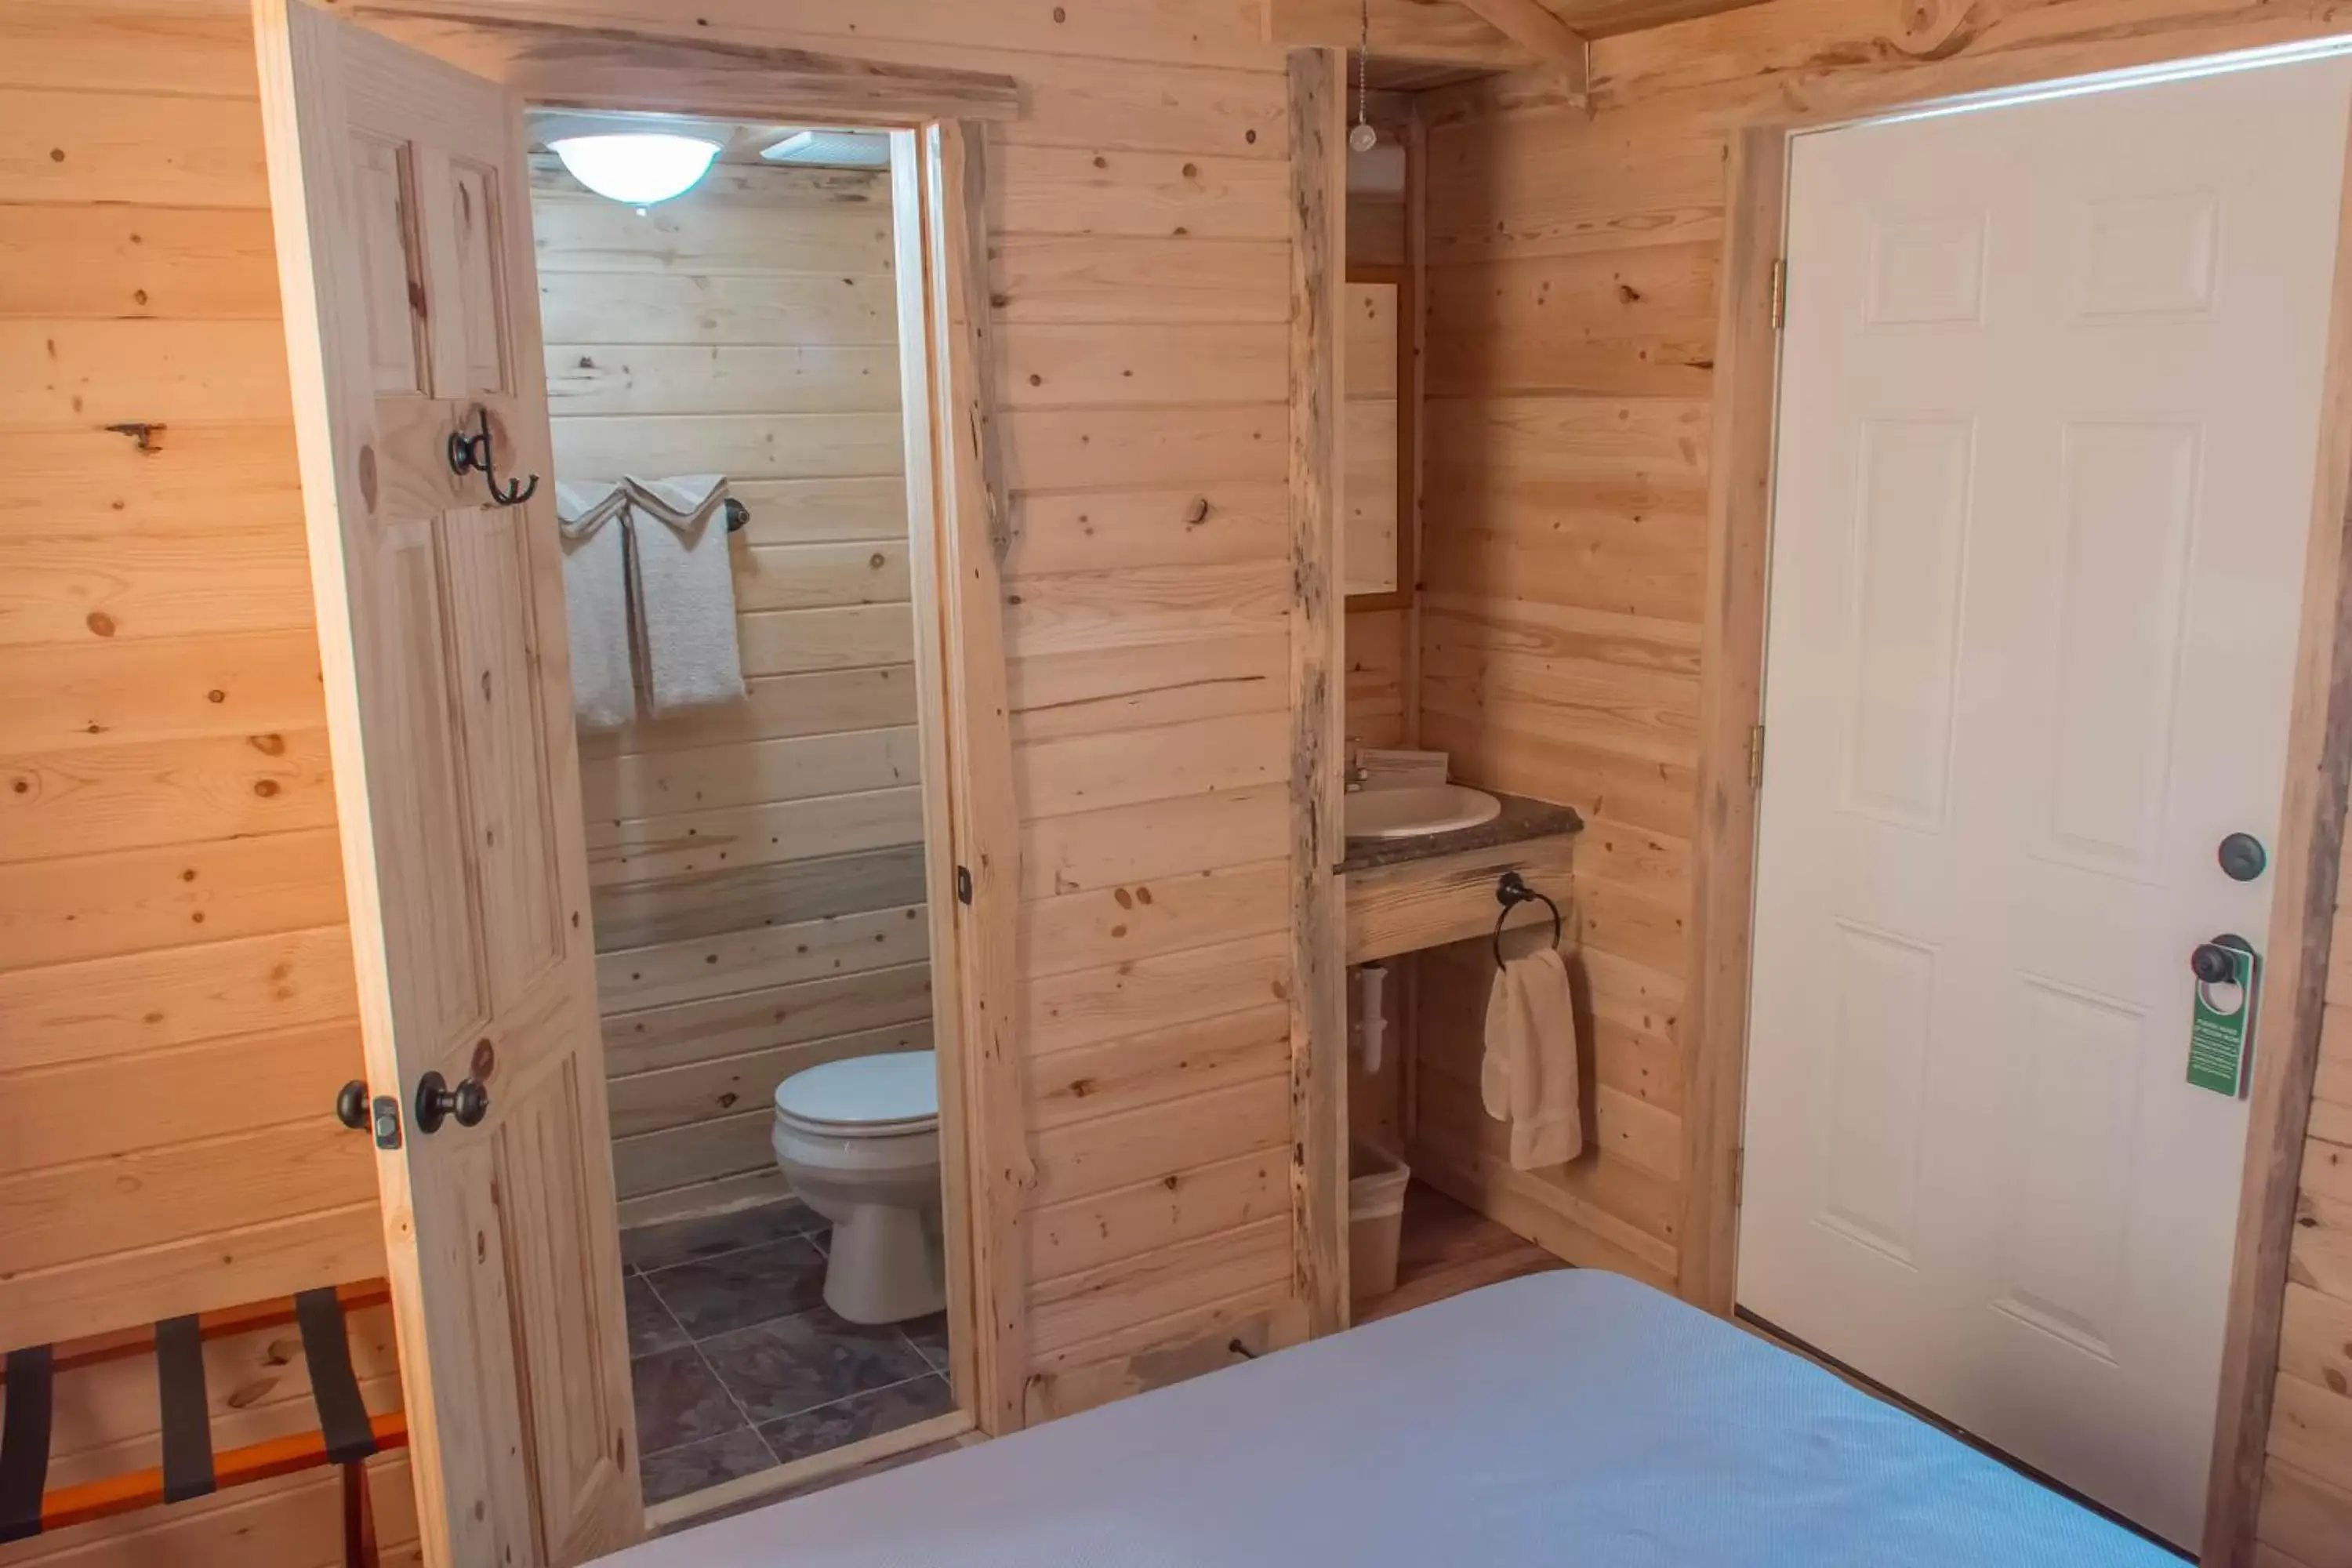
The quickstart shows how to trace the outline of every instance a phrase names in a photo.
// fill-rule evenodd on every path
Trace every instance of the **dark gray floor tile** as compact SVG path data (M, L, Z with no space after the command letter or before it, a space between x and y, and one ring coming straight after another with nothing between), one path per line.
M644 1456L641 1467L646 1502L653 1505L775 1467L777 1460L758 1433L748 1426L714 1437Z
M649 1454L744 1427L744 1415L694 1347L684 1346L633 1360L631 1369L640 1453Z
M822 1307L814 1310L705 1342L699 1347L714 1370L756 1423L765 1423L929 1373L929 1363L895 1325L867 1326L850 1324Z
M760 1432L780 1462L789 1462L948 1413L955 1407L952 1394L944 1378L930 1373L906 1383L856 1395L761 1426Z
M946 1313L942 1311L898 1325L935 1370L945 1372L949 1367L950 1349Z
M827 1223L795 1198L755 1207L627 1230L621 1237L624 1264L646 1272L829 1227Z
M821 1302L825 1266L824 1255L806 1237L793 1237L650 1272L644 1276L688 1336L698 1341L808 1310Z
M625 1277L625 1302L630 1354L633 1359L688 1343L688 1337L642 1276L631 1275Z

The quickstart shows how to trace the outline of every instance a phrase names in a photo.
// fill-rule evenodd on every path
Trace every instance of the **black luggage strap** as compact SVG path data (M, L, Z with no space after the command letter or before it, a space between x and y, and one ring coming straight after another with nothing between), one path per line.
M342 1465L355 1464L377 1452L378 1447L351 1361L343 1310L336 1290L331 1287L301 1291L293 1300L326 1455L331 1461Z
M170 1504L208 1495L216 1489L201 1326L198 1317L187 1314L156 1322L154 1342L160 1399L163 1502Z
M51 1438L52 1389L52 1359L50 1347L44 1345L8 1352L5 1360L5 1418L0 1418L0 1543L39 1535Z

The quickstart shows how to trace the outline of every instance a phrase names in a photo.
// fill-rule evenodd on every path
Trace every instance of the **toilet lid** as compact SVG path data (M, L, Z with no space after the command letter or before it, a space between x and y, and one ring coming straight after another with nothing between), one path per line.
M926 1050L888 1053L845 1058L816 1066L785 1079L777 1088L773 1100L779 1113L797 1123L854 1135L857 1131L908 1131L936 1121L939 1108L934 1051Z

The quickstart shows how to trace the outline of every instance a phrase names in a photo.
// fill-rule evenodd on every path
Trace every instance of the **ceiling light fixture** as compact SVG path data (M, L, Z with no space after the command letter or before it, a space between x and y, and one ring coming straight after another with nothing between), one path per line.
M702 179L720 148L719 142L673 133L633 132L568 137L549 143L569 174L592 191L614 201L641 207L677 197Z

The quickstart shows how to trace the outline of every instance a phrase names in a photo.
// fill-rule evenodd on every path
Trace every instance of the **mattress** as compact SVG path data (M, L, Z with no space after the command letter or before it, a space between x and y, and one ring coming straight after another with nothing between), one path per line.
M1578 1269L1513 1280L1045 1426L686 1531L605 1560L619 1568L1394 1568L1475 1563L1482 1568L2175 1568L2179 1560L1802 1361L1649 1288L1615 1275Z

